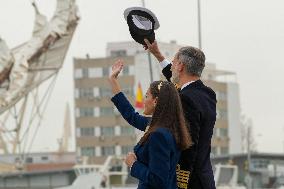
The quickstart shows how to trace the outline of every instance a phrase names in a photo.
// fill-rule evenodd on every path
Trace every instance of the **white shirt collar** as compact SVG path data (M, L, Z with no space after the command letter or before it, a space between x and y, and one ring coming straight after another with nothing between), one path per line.
M196 81L190 81L188 82L183 85L182 84L181 90L182 90L189 85L194 82Z

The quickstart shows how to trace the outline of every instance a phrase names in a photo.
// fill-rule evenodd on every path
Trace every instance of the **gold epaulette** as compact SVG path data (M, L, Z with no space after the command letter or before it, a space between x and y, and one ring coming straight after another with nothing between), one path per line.
M180 86L178 84L174 83L174 86L177 88L175 89L180 89Z
M180 167L179 163L176 168L177 182L177 184L178 188L183 189L187 189L189 180L190 172L190 171L181 170Z

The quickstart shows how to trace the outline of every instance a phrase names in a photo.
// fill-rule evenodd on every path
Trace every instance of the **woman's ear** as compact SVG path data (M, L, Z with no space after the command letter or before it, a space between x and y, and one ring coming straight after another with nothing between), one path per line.
M156 106L158 99L158 97L156 97L154 101L154 106Z

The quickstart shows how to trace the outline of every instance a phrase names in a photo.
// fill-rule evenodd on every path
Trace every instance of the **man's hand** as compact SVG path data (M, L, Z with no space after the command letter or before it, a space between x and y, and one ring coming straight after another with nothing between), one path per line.
M112 71L109 77L111 79L117 79L117 78L123 67L123 61L121 60L119 60L115 62L112 66Z
M159 62L162 62L165 58L161 53L160 51L156 40L151 44L148 40L149 39L144 39L144 40L146 44L146 46L144 46L144 49L149 51L150 52L156 57Z
M125 162L127 165L127 166L131 168L133 164L137 159L136 155L134 154L136 153L130 152L129 152L126 157Z

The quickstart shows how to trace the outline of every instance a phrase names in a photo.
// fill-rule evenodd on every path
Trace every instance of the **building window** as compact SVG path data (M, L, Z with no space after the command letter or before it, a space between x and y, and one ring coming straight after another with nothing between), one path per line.
M98 67L94 68L89 68L89 74L90 78L98 78L102 77L103 73L101 72L103 72L101 67Z
M101 135L106 136L114 136L114 128L112 127L101 127Z
M219 130L219 137L222 138L227 138L228 136L228 129L226 128L218 128Z
M75 79L79 79L82 78L82 69L75 69Z
M208 74L207 76L207 80L213 80L213 78L214 78L212 74Z
M81 98L85 98L94 97L94 92L93 88L85 88L87 89L82 88L80 89L79 90L79 97Z
M216 109L216 119L220 119L220 114L219 109Z
M221 151L220 149L221 153L221 155L225 155L228 154L228 147L221 147Z
M227 99L227 93L225 92L220 91L216 91L216 96L217 100L224 101L228 100Z
M15 163L20 163L21 162L21 158L20 157L16 157L15 159Z
M217 129L218 128L214 128L213 131L213 137L217 137L217 136L216 132L218 131L216 131Z
M222 109L218 109L217 112L217 119L227 120L228 119L227 110Z
M81 150L81 156L95 156L95 148L93 147L82 147Z
M79 98L79 89L77 88L75 88L74 93L75 91L74 95L75 99Z
M125 95L132 96L134 96L134 92L132 87L125 87L127 88L123 88L122 91Z
M26 163L33 163L33 158L32 157L28 157L27 159L26 157Z
M109 76L109 68L108 67L104 67L102 68L103 72L103 76Z
M94 109L92 108L80 108L80 117L90 117L94 116Z
M48 159L48 157L46 156L42 156L41 159L43 161L47 161Z
M125 155L129 152L132 152L133 150L133 146L122 146L121 148L121 152L124 156Z
M103 116L109 116L114 115L114 111L113 107L101 107L100 110L100 115Z
M212 147L211 150L211 154L216 155L217 155L217 148L216 147Z
M76 137L80 137L82 135L80 133L81 129L77 127L76 130Z
M88 68L83 68L82 71L82 77L84 78L88 78L89 77Z
M129 126L124 126L122 127L121 128L121 135L124 136L130 136L134 134L135 134L135 132L134 128L133 128Z
M80 136L95 136L95 130L92 126L91 128L80 128Z
M110 53L111 57L117 57L126 56L127 55L126 50L117 50L115 51L111 51Z
M112 92L110 88L100 88L100 96L105 97L112 97L113 96Z
M252 160L252 164L251 162L253 168L256 169L267 169L267 168L269 164L269 160L261 159L256 159Z
M115 148L113 147L107 146L109 147L102 147L101 152L102 152L102 156L114 155L115 153Z
M124 66L122 71L123 75L129 75L129 66L125 66L127 65Z

